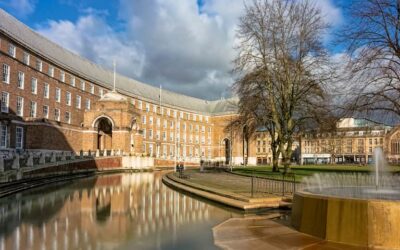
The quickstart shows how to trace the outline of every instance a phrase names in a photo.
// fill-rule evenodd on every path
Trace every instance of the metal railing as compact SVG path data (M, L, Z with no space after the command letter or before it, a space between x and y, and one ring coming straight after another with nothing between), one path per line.
M293 195L296 191L302 189L304 185L302 183L296 182L296 178L294 174L291 173L287 174L281 174L276 176L276 178L272 178L260 177L252 175L250 178L251 180L251 196L253 197L257 194L263 194L261 193L270 194L281 196L286 196Z

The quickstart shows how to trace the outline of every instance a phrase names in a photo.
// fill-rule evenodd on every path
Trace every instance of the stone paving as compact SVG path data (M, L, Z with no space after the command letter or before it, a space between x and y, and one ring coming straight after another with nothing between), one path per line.
M308 235L298 232L287 225L287 222L278 220L272 220L268 218L258 217L252 218L236 218L230 219L213 228L214 242L217 246L223 249L235 250L244 249L250 249L254 250L259 249L277 250L284 249L299 249L316 250L323 249L332 250L347 249L351 250L366 249L359 247L346 245L338 243L330 242Z
M189 175L190 179L187 180L190 182L201 185L233 193L239 194L246 197L251 198L251 178L249 177L241 176L224 172L218 172L210 171L200 172L197 170L186 170L185 174ZM274 196L265 192L253 192L253 198L270 197L274 197Z

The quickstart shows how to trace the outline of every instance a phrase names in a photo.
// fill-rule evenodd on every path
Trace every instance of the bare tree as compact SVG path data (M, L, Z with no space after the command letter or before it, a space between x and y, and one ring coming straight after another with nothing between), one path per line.
M238 75L237 87L241 99L241 103L245 104L250 101L247 94L241 94L240 91L246 90L258 92L259 101L265 103L259 106L264 112L262 117L273 129L270 137L277 137L277 146L286 170L290 164L294 134L307 120L314 119L316 114L323 112L325 92L323 86L331 77L327 54L322 44L322 37L327 27L323 20L319 9L310 1L272 0L253 0L251 4L245 6L245 14L241 17L237 36L239 41L237 58L235 60L235 71ZM242 105L240 113L245 113L246 105ZM242 85L250 85L247 87L239 87ZM253 79L256 74L256 81Z
M349 10L351 17L351 24L339 32L339 41L346 45L350 58L349 66L350 74L349 81L353 83L353 87L350 91L354 94L350 100L351 108L356 111L365 111L369 112L377 110L382 110L400 116L400 102L398 101L400 97L400 1L396 0L355 0L352 4Z

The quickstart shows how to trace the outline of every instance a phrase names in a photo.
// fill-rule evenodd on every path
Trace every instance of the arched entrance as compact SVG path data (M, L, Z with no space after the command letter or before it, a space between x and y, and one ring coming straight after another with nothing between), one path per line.
M112 123L110 119L106 117L101 117L96 121L95 126L97 129L97 149L101 150L110 149L112 148L112 130L113 128Z
M225 146L225 163L226 165L230 164L231 156L231 144L229 139L227 138L226 137L223 141Z

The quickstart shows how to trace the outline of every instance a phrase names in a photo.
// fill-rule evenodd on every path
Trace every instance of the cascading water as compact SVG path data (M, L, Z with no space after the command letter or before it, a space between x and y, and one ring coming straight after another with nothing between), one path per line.
M375 182L375 186L377 190L379 188L380 180L384 174L386 164L383 151L381 147L376 147L374 150L374 158L373 156L374 162L374 168Z

